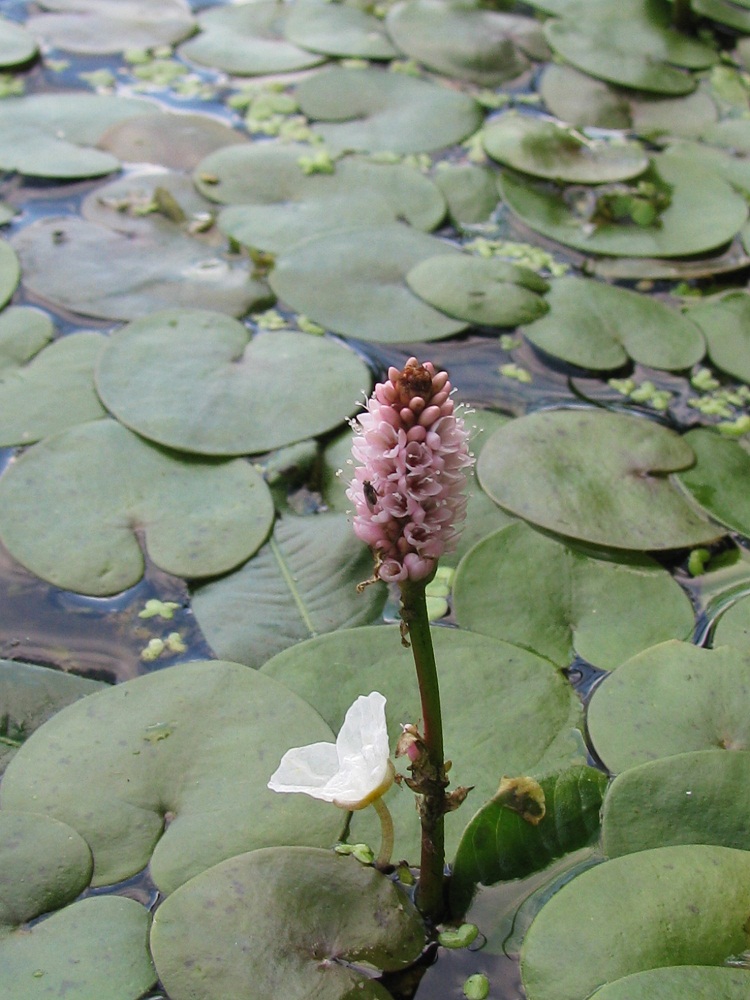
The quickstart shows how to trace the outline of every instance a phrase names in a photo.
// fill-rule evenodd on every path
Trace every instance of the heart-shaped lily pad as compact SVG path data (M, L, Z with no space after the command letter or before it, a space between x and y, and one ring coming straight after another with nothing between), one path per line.
M265 539L274 517L271 496L259 474L247 463L239 459L224 462L180 456L152 446L113 420L99 420L78 425L47 438L27 451L0 478L0 537L12 555L36 574L62 588L99 596L115 593L135 584L144 572L144 556L139 543L140 538L154 563L168 572L189 578L215 575L230 570L253 554Z
M609 770L616 773L648 761L690 751L711 749L750 750L750 663L745 652L726 647L710 650L671 640L639 654L604 680L595 691L588 708L588 728L595 749Z
M549 662L521 648L466 631L436 627L432 629L443 703L451 709L444 714L446 755L452 760L451 783L474 785L470 800L478 806L493 795L503 774L546 773L567 763L575 748L569 732L578 725L580 706L571 688ZM346 710L358 695L377 689L386 696L389 733L394 748L401 731L400 724L419 723L421 712L411 650L402 647L397 626L370 626L322 635L288 649L271 659L261 670L282 681L317 708L334 731L339 729ZM393 813L396 832L394 856L417 860L420 828L411 791L394 786L384 798ZM355 813L351 837L378 845L379 824L370 808ZM455 851L466 817L451 813L446 818L446 844L449 857Z
M700 329L682 315L657 300L626 289L587 279L568 277L553 281L548 300L551 312L523 329L523 333L535 346L572 364L591 370L613 370L627 363L629 359L650 367L669 370L686 370L703 358L705 346Z
M180 1000L200 995L205 1000L217 1000L248 995L248 983L253 997L280 995L289 1000L302 1000L313 995L320 1000L346 1000L355 996L368 1000L384 1000L391 995L372 978L373 970L397 970L414 962L425 944L424 926L418 912L405 893L381 873L350 858L311 848L278 847L241 854L209 869L180 888L158 910L150 940L160 976L171 997ZM204 919L207 913L211 914L209 933Z
M399 56L399 51L393 44L382 20L357 6L340 3L332 4L324 0L308 1L291 7L285 21L284 32L288 40L307 50L337 57L350 57L377 60L386 60Z
M8 302L17 287L20 276L20 269L18 257L9 243L4 240L0 240L0 309Z
M0 312L0 376L7 371L12 371L29 360L43 348L54 337L54 325L49 315L41 310L26 306L11 306Z
M475 324L505 327L514 327L520 323L531 322L547 311L547 306L541 295L549 288L549 284L528 268L520 267L495 258L484 258L466 255L455 257L442 254L422 261L407 273L406 280L412 291L431 305L450 316Z
M616 777L605 799L602 815L603 849L608 856L615 856L672 844L703 843L750 850L750 803L746 794L750 777L750 753L739 751L729 753L717 749L691 752L651 761L629 769Z
M602 139L591 139L569 127L554 121L508 112L490 123L483 131L483 145L492 158L505 165L534 176L566 183L604 183L631 179L643 173L649 165L648 157L640 145L632 142L609 142Z
M643 970L690 963L723 966L728 957L742 953L748 946L746 885L750 874L750 852L717 846L689 845L664 847L610 860L585 872L567 884L544 906L529 929L522 951L522 979L529 1000L580 1000L601 985ZM576 954L576 962L568 961L571 954Z
M722 532L694 509L667 476L690 466L695 456L687 442L671 431L647 419L592 409L541 410L506 424L485 445L476 470L483 488L504 508L538 526L566 536L617 549L666 550L706 543L719 537Z
M742 969L712 966L685 965L652 969L630 975L602 987L591 994L591 1000L682 1000L688 996L693 1000L745 1000L749 984L748 973Z
M80 332L61 338L43 350L26 364L13 369L5 368L0 375L0 446L25 445L73 425L104 417L106 413L94 389L94 367L106 338L100 334L92 332Z
M750 601L749 597L744 597L729 606L721 615L715 628L712 641L715 646L726 645L733 646L740 650L746 649L750 644Z
M37 45L33 36L25 27L6 18L0 16L0 67L6 69L20 66L35 58L38 53Z
M488 168L468 163L452 163L448 161L441 161L437 164L434 178L448 205L449 217L458 228L468 225L486 221L497 206L498 195L494 172Z
M216 149L248 144L247 136L206 115L188 114L155 115L136 116L110 127L99 139L98 147L111 153L123 161L131 162L159 164L175 170L191 170L205 157Z
M399 153L429 152L459 142L478 128L482 119L481 107L472 98L457 91L402 74L370 69L335 68L317 73L297 85L296 97L304 114L314 121L314 130L333 148L341 150L384 151Z
M180 54L200 64L238 75L258 75L287 72L309 68L324 62L326 57L299 47L286 39L285 31L286 10L284 6L263 0L209 10L198 17L200 33L180 46Z
M1 808L44 812L73 826L89 843L94 859L93 885L112 884L137 872L151 859L151 877L166 894L197 873L238 852L279 844L327 845L334 841L344 815L336 809L305 796L275 794L266 788L267 780L288 746L332 740L331 730L310 707L270 678L242 666L221 661L194 661L129 681L69 706L51 719L27 741L7 768L0 791Z
M717 520L734 530L750 535L750 499L746 488L747 478L750 473L750 454L739 442L722 437L714 431L704 428L699 428L685 434L685 439L696 455L695 465L679 473L680 480L700 504Z
M357 398L369 386L370 378L366 365L352 351L329 339L283 329L253 336L248 328L230 317L203 310L166 310L135 321L112 335L98 365L96 387L107 408L122 422L150 440L178 450L207 455L240 455L266 451L321 433L340 425L355 408ZM207 401L205 406L196 406L198 398Z
M436 340L463 330L467 323L452 319L428 305L411 292L406 282L406 275L416 264L437 254L456 255L460 253L454 246L400 224L370 227L356 227L325 234L302 241L280 257L269 279L274 292L291 307L333 331L363 340L387 343ZM336 274L336 282L330 282L330 274Z
M500 530L476 545L461 561L454 586L454 609L459 625L532 649L565 668L577 654L601 669L612 669L642 650L670 638L688 639L693 632L694 618L691 601L669 574L645 556L622 563L599 559L539 533L524 524L512 524Z
M152 49L177 43L192 33L195 27L189 3L184 0L159 0L158 4L145 4L140 0L69 0L45 0L41 5L45 10L54 12L29 18L27 25L30 31L52 47L80 53L95 54L120 52L129 49Z
M750 295L743 291L736 291L715 300L704 302L688 310L687 316L699 326L705 335L711 360L718 368L732 376L746 382L750 382L750 336L748 324L750 320Z

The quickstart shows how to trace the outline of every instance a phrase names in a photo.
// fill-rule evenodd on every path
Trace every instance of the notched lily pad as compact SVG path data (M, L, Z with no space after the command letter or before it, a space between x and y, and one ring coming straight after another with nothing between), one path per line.
M162 46L175 44L192 33L196 23L186 0L159 0L158 4L145 4L139 0L116 0L103 3L99 0L45 0L40 6L51 12L31 17L27 23L28 30L52 47L85 54L99 54L120 52L129 49L152 49Z
M254 851L227 860L189 881L160 906L152 931L151 943L160 977L175 1000L200 994L206 1000L246 995L251 982L253 996L282 995L289 1000L300 1000L313 994L321 1000L345 1000L354 996L369 1000L383 1000L390 995L372 976L372 970L400 970L417 959L426 940L421 916L403 891L380 872L332 852L298 847L278 847ZM211 912L211 934L205 934L205 913Z
M696 454L696 462L692 467L679 473L679 477L684 486L711 516L731 529L746 534L750 534L750 499L746 488L747 478L750 473L750 454L736 441L722 437L710 429L699 428L685 434L685 439Z
M31 32L25 26L0 16L0 68L9 69L17 67L29 62L39 54L37 44Z
M13 556L39 576L61 588L99 596L116 593L138 582L145 570L141 541L153 562L164 570L190 579L224 573L248 559L265 540L273 519L273 506L269 491L254 468L243 460L220 461L182 456L152 446L113 420L99 420L74 426L31 447L6 470L0 481L0 537Z
M168 114L157 116L151 115L137 116L112 126L99 138L98 147L111 153L126 162L146 162L160 165L177 170L191 170L204 158L216 149L248 144L248 137L207 115L187 114Z
M704 302L689 309L686 315L698 325L705 335L711 360L719 368L728 374L745 382L750 382L750 295L746 292L738 290L711 301Z
M376 60L386 60L399 56L399 50L395 48L384 25L383 20L352 4L306 1L292 7L285 20L284 33L287 39L306 50L336 57L349 57Z

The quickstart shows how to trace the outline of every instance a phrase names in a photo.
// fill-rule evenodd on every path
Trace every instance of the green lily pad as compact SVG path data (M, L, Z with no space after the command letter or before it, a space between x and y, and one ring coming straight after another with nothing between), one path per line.
M304 49L335 57L350 57L375 60L388 60L401 54L393 44L382 20L357 7L341 3L315 2L310 1L293 6L286 18L283 31L288 40Z
M750 153L750 120L741 118L730 118L719 121L715 119L704 128L699 136L704 142L746 154Z
M592 139L558 122L510 111L493 120L483 131L483 145L490 156L502 164L533 176L562 182L595 184L627 180L642 174L648 168L649 160L641 145L633 142Z
M370 376L365 364L354 352L329 339L283 329L256 335L235 319L205 310L166 310L135 321L111 335L99 362L96 378L97 390L108 409L124 424L150 440L177 450L206 455L241 455L267 451L338 427L355 410L357 397L369 387ZM195 404L199 398L208 401L204 407Z
M54 335L54 325L48 314L39 309L26 306L11 306L0 312L0 377L7 371L12 371L29 360L51 341Z
M744 534L750 534L750 498L745 487L750 468L750 454L736 441L722 437L714 431L704 428L699 428L685 434L685 439L696 455L696 462L692 467L679 473L679 477L684 486L711 516L728 527Z
M274 517L271 495L256 470L240 459L224 462L176 455L152 446L113 420L98 420L76 426L47 438L27 451L0 478L0 536L11 554L40 577L62 588L98 596L113 594L137 583L145 569L140 537L152 561L165 571L189 578L222 574L248 559L263 543Z
M616 549L667 550L708 543L720 537L723 532L698 513L668 477L692 465L695 456L688 443L673 432L645 418L592 409L542 410L507 423L485 445L477 467L480 484L500 506L533 524L565 536Z
M691 6L695 13L741 32L750 33L750 11L741 9L745 5L743 0L733 0L729 2L725 0L692 0Z
M7 69L20 66L34 59L38 54L37 44L31 32L25 27L4 17L0 17L0 67Z
M498 192L494 173L490 169L470 164L457 164L441 160L436 166L434 180L447 202L449 217L458 228L464 226L486 221L498 205Z
M100 0L44 0L43 9L54 13L45 13L28 19L27 28L51 47L86 54L116 53L129 49L152 49L177 43L194 31L196 23L187 0L159 0L158 4L145 4L140 0L121 0L102 4Z
M167 114L157 116L150 114L130 118L111 127L99 138L98 147L118 157L121 161L158 164L174 170L190 171L205 157L217 149L249 144L247 136L206 115L188 114Z
M385 588L370 587L364 594L357 594L356 585L372 575L372 556L355 539L348 519L343 514L321 513L304 517L287 516L277 521L272 538L252 559L234 573L196 588L192 595L192 608L202 632L219 657L258 668L272 656L291 645L320 634L370 623L380 618L386 597Z
M593 225L587 213L576 208L574 199L537 182L531 182L509 173L503 174L499 181L501 193L511 210L533 229L552 239L590 254L638 257L677 257L705 253L726 244L740 231L747 218L747 203L730 185L699 167L690 167L682 160L678 171L676 163L654 158L659 177L671 188L671 202L660 215L659 224L644 225L607 222Z
M265 282L248 277L247 260L233 257L184 233L179 226L162 217L155 223L149 223L125 233L72 216L45 218L26 227L16 235L14 243L22 262L24 287L52 303L85 315L107 319L127 320L161 309L173 307L214 309L233 315L244 315L248 310L268 302L271 297Z
M523 333L536 347L571 364L594 371L615 370L631 359L637 363L664 370L685 370L698 362L705 354L705 344L698 326L658 300L626 289L587 279L568 277L553 281L548 299L549 313L524 328Z
M10 760L27 738L49 718L68 704L100 689L102 683L33 664L0 659L0 703L4 707L0 720L0 774L4 770Z
M616 777L606 796L602 813L602 840L604 852L610 857L673 844L714 844L750 851L750 804L746 792L750 778L750 753L739 751L729 753L716 749L690 752L648 762L629 769Z
M368 1000L383 1000L391 995L371 977L371 970L397 970L415 962L425 943L425 929L419 914L404 892L380 872L328 851L300 848L268 848L234 857L192 879L160 906L153 926L151 942L160 977L174 1000L200 995L205 1000L224 1000L228 997L247 995L250 982L253 996L282 996L290 1000L302 1000L313 995L320 1000L345 1000L356 996ZM205 913L211 912L210 933L205 925Z
M444 75L488 87L494 87L519 75L530 67L523 53L523 39L536 35L536 49L542 41L541 27L529 18L482 8L478 3L459 0L409 0L391 5L386 18L386 25L391 38L407 56Z
M182 56L202 65L237 75L258 75L287 72L309 68L324 62L326 57L299 47L288 40L285 34L286 11L283 5L262 0L255 2L209 10L198 17L200 33L183 44L179 51Z
M575 748L571 733L580 723L580 703L560 673L547 661L521 648L467 631L433 627L432 632L444 706L450 706L443 719L446 754L453 762L450 775L453 785L474 785L469 802L479 805L493 795L503 774L545 773L567 764ZM420 722L421 710L411 650L402 647L397 626L367 626L320 636L286 650L265 664L261 671L281 681L314 706L334 730L340 729L346 710L358 695L377 689L387 697L387 716L391 745L395 747L403 724ZM393 814L396 833L394 857L418 860L420 836L413 795L408 789L394 786L383 799ZM354 815L350 840L379 844L379 824L373 810L364 809ZM446 816L446 850L450 858L458 844L470 805Z
M0 446L25 445L74 425L107 416L94 387L94 366L106 340L103 335L93 332L79 332L62 338L45 348L27 362L15 368L4 368L0 376Z
M333 149L377 152L412 153L433 151L458 142L478 129L482 120L481 108L474 99L457 91L402 74L371 69L336 68L319 72L300 83L295 92L302 112L314 122L314 131Z
M716 846L689 845L664 847L610 860L585 872L558 891L536 917L526 937L522 953L522 980L529 1000L580 1000L602 985L640 971L689 963L722 966L730 955L742 953L748 946L746 885L750 874L750 852ZM577 961L566 960L572 953Z
M482 540L466 555L459 566L454 587L454 609L459 625L533 650L564 668L578 655L601 669L613 669L643 649L671 638L689 639L695 626L691 601L669 574L646 556L621 563L600 559L534 531L527 525L521 523L508 526Z
M546 292L550 285L533 271L495 258L483 258L467 255L456 257L441 254L422 261L407 273L406 280L410 289L424 301L450 316L475 324L505 327L514 327L520 323L531 322L547 311L548 307L540 294Z
M576 128L591 127L614 129L629 129L632 124L631 111L627 92L618 90L603 81L596 79L565 64L550 63L543 70L538 83L538 90L547 109L558 118Z
M639 654L604 680L594 693L588 708L588 728L595 750L611 772L616 773L649 761L690 751L711 749L750 750L750 665L745 652L728 647L710 650L671 640Z
M6 240L0 240L0 309L10 300L15 291L20 278L20 269L19 260L12 246Z
M405 276L418 263L437 254L460 254L454 246L400 224L370 227L354 227L303 240L279 258L269 280L274 292L288 305L332 331L363 340L386 343L436 340L464 330L466 323L452 319L426 304L409 290ZM336 274L336 282L330 282L330 274Z
M309 706L273 680L243 666L219 661L194 661L129 681L78 702L55 715L24 744L7 768L0 791L2 809L33 809L68 823L87 840L94 858L93 886L107 885L135 874L150 861L151 877L166 894L199 872L242 851L280 844L327 845L335 840L343 815L329 805L300 795L279 795L268 790L265 783L288 746L332 740L331 730Z
M750 382L750 333L748 333L748 322L750 318L750 295L743 291L736 291L715 300L702 303L688 310L687 316L699 326L705 335L711 360L717 367L728 374L745 382Z
M600 988L591 995L591 1000L682 1000L686 997L696 1000L745 1000L748 987L748 973L741 969L712 966L685 965L659 968L632 974Z
M68 179L102 176L119 169L120 161L109 153L93 148L102 134L115 123L132 116L157 111L154 105L141 99L80 93L68 94L39 94L3 100L0 104L0 165L4 170L15 171L29 176Z
M741 650L748 648L750 637L750 599L744 596L729 606L720 616L713 635L713 642L714 646L729 645Z
M693 167L700 168L727 182L738 191L746 196L750 195L750 157L737 152L711 146L704 142L683 140L673 141L661 155L661 162L671 162L678 171L684 163L689 168Z

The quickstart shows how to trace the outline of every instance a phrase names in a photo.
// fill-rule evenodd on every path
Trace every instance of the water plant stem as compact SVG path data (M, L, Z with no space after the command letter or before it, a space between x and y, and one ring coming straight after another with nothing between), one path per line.
M381 826L381 845L379 854L375 862L375 866L380 869L384 869L389 866L394 844L394 828L391 813L381 797L374 800L372 804L376 811L380 820Z
M420 770L418 777L420 797L420 815L422 831L420 877L417 892L417 902L424 916L434 922L439 922L444 912L444 874L445 856L444 837L445 789L446 785L443 742L442 719L438 678L427 610L425 589L428 580L401 582L402 618L408 631L416 669L422 709L422 736L428 758L427 767Z

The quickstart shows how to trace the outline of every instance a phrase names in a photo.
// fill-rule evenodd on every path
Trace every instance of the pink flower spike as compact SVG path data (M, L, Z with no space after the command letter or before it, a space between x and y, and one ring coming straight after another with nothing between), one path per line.
M421 364L412 356L401 371L390 366L387 381L377 384L361 415L351 423L355 433L352 451L357 467L347 493L355 508L353 527L356 535L373 549L376 559L375 578L390 582L416 581L429 577L441 555L454 549L466 511L466 471L475 461L468 448L468 433L460 416L456 415L447 373L435 370L431 362Z

